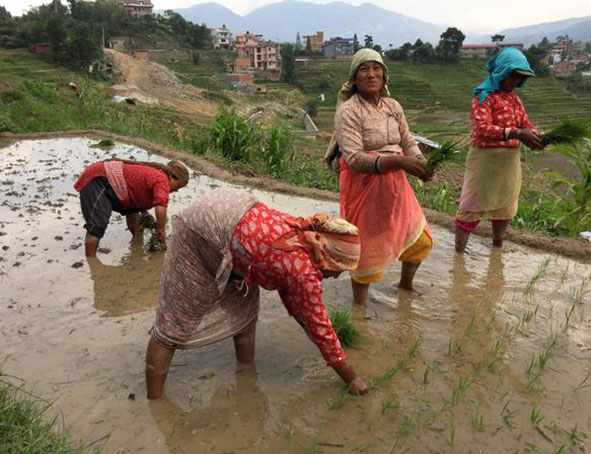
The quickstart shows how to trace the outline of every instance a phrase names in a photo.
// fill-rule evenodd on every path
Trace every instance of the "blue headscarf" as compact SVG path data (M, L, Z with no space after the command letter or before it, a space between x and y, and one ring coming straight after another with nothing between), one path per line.
M506 48L501 52L494 56L487 64L487 69L490 74L483 82L474 89L474 96L479 98L480 106L490 94L500 88L500 83L510 75L513 71L518 70L531 76L535 75L529 64L527 59L521 51L515 48ZM517 85L521 87L527 79L526 77Z

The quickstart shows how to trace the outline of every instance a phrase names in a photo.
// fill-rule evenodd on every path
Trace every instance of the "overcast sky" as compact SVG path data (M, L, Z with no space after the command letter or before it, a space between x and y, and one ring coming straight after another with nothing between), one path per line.
M591 15L591 0L567 0L563 1L549 0L492 0L372 0L371 3L389 10L432 23L455 26L466 31L486 33L512 27ZM208 0L224 5L238 14L243 15L261 6L277 2L277 0ZM31 7L50 2L50 0L0 0L0 5L5 7L12 15L19 15ZM182 8L205 2L200 0L151 0L156 9L167 9ZM357 5L368 2L366 0L341 0L347 3ZM313 3L329 4L331 0L306 0Z

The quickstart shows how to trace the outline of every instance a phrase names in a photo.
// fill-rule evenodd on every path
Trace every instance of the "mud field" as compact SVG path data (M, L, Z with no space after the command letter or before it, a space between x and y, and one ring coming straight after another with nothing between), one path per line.
M335 373L325 366L315 347L286 312L275 293L264 292L257 332L256 367L236 367L231 339L200 350L176 352L168 379L165 399L151 402L144 398L143 358L157 298L163 254L146 252L144 243L131 243L123 218L115 215L101 244L100 265L90 269L83 256L83 223L73 182L85 165L111 156L161 160L133 146L120 144L108 152L91 146L93 139L23 140L0 150L0 359L3 373L23 378L30 390L55 402L54 409L74 437L110 453L570 453L591 453L591 266L508 242L502 253L490 249L490 239L473 237L464 258L454 254L452 233L432 225L437 247L416 275L417 294L396 290L399 267L388 273L383 283L372 288L367 309L353 308L354 319L363 336L358 348L347 351L351 362L373 385L367 397L348 397ZM337 214L337 203L255 191L263 203L301 216L321 211ZM171 196L169 213L174 214L203 193L224 183L196 173L188 187ZM329 306L351 307L349 278L325 281L325 301Z

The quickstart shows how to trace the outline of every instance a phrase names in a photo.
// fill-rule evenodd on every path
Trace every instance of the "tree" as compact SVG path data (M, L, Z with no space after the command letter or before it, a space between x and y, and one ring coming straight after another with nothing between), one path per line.
M418 38L414 45L412 45L412 60L417 63L427 63L433 61L434 51L433 46L429 43L424 43Z
M374 50L381 54L382 50L382 48L379 44L375 44L373 47Z
M374 44L372 35L368 34L364 35L365 39L364 43L364 47L367 48L372 49Z
M551 49L549 48L553 47L552 43L549 41L547 37L544 37L540 42L538 45L538 47L546 50Z
M71 30L64 45L64 52L66 56L66 62L80 68L86 68L90 64L101 57L102 53L100 44L92 37L89 25L83 22L78 22Z
M408 59L411 52L412 52L413 46L411 43L407 42L400 47L396 49L387 50L386 55L387 59L393 61L399 60L400 61L404 61Z
M302 43L299 31L298 31L296 35L295 49L298 53L302 48Z
M358 38L356 33L355 32L353 39L354 50L355 52L359 50L361 48L359 44Z
M441 35L439 43L436 49L436 52L439 58L446 62L453 62L457 61L460 49L465 38L465 35L458 29L454 27L450 27Z
M502 42L504 40L505 36L506 35L496 34L491 36L491 41L494 43Z
M546 55L547 51L544 49L534 45L533 45L528 49L523 52L534 72L539 76L544 76L549 74L549 69L543 60Z
M587 42L585 45L584 51L587 53L591 53L591 42Z
M296 82L295 67L295 47L291 44L285 44L281 46L280 54L281 56L281 80L292 84Z

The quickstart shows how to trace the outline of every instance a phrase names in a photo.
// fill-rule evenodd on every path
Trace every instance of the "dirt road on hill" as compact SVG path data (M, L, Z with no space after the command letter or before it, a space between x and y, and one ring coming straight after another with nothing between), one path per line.
M138 59L130 55L110 49L105 49L106 53L113 62L113 72L117 83L110 88L111 94L126 97L131 97L144 104L165 106L188 113L198 114L202 116L213 117L218 108L218 104L207 100L201 97L201 90L195 86L183 84L178 78L173 71L157 63Z

